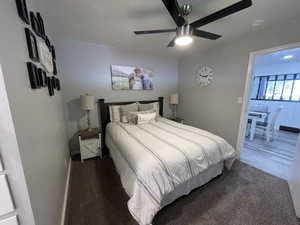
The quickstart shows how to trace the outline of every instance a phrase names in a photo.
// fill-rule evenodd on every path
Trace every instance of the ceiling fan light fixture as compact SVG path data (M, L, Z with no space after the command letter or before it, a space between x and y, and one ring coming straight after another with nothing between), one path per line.
M193 38L191 36L187 35L183 36L178 36L175 40L175 44L179 46L186 46L192 43L193 42Z
M185 46L191 44L193 41L192 34L192 30L189 24L182 26L177 29L177 36L175 40L175 44L179 46Z

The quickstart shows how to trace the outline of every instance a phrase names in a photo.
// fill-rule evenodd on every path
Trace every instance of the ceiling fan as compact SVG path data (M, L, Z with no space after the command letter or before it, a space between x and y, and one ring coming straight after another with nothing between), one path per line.
M172 17L178 28L170 29L151 30L137 31L133 32L137 35L154 34L163 33L167 33L176 32L176 35L171 41L168 45L168 47L174 47L175 44L183 46L190 44L193 40L192 36L194 36L211 40L216 40L223 36L216 34L201 30L198 29L198 28L230 15L247 8L252 5L252 0L242 0L234 4L205 17L191 23L190 23L185 19L192 11L192 6L189 4L185 4L181 8L176 0L162 0L165 6Z

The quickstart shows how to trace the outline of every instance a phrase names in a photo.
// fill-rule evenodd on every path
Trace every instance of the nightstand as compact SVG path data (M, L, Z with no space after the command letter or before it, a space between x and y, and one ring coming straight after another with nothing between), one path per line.
M101 134L99 130L100 129L94 128L89 131L87 130L81 131L78 133L79 145L80 149L81 161L82 162L86 159L87 159L99 156L102 157L101 144Z
M180 123L182 123L183 125L184 121L182 118L177 117L167 117L167 119Z

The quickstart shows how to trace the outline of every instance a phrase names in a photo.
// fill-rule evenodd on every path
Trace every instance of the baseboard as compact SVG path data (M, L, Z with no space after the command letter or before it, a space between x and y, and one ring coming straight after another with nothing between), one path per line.
M64 199L62 211L61 218L61 225L65 225L66 213L68 199L69 189L70 179L72 163L72 159L70 158L69 160L68 167L66 183L65 188Z
M298 128L291 127L285 126L281 126L280 125L279 130L287 131L295 133L300 133L300 129Z

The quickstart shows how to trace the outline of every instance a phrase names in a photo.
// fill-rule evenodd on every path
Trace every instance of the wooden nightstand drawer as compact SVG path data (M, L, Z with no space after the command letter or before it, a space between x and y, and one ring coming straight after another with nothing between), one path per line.
M95 138L91 138L93 139L89 139L81 140L80 147L81 155L82 159L86 159L98 156L100 156L101 152L100 146L100 140Z
M102 156L101 147L101 134L98 129L93 129L90 131L84 131L80 132L78 137L79 137L80 152L82 163L83 161L83 160L99 156Z

